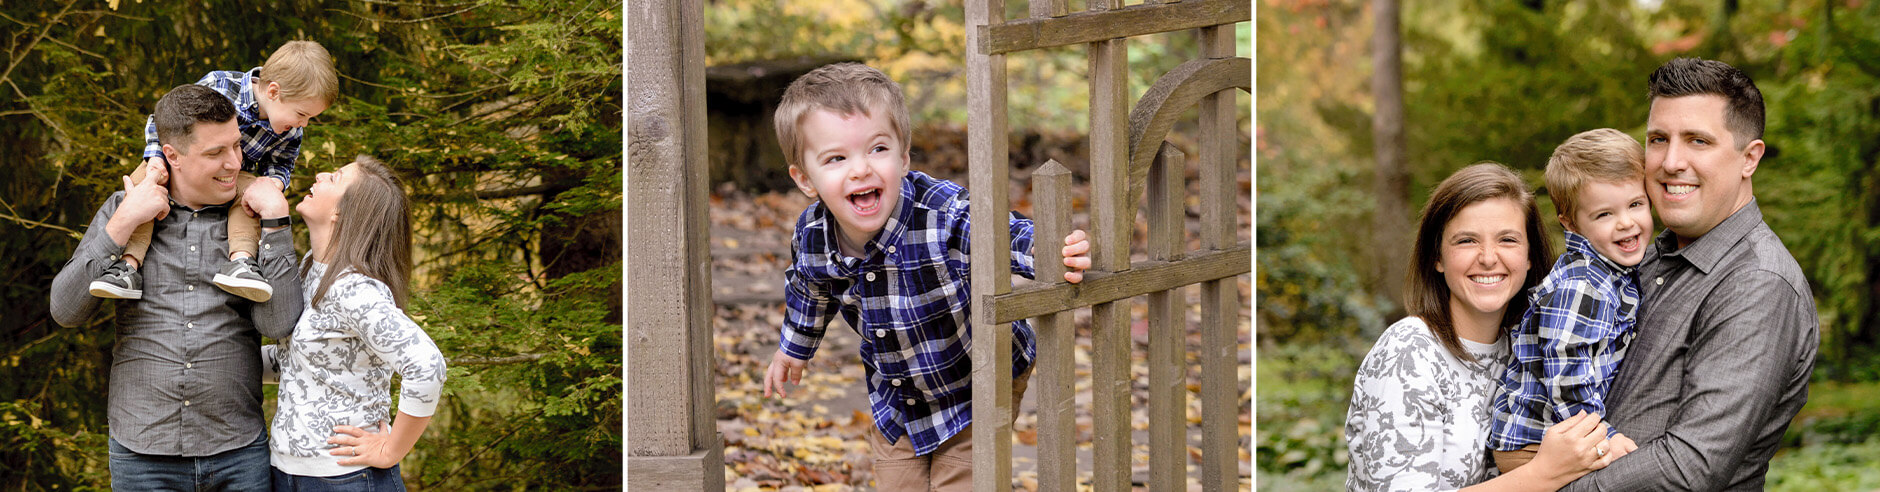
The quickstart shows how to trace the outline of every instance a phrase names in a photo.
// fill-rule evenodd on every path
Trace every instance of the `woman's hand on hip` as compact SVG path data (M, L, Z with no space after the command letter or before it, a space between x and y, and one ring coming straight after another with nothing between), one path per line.
M380 431L376 433L368 432L355 426L343 425L334 427L334 431L340 433L328 438L327 443L337 445L328 451L330 455L342 457L338 464L344 466L356 466L361 465L376 468L389 468L399 463L410 450L408 447L401 450L393 442L391 425L381 421L378 427Z

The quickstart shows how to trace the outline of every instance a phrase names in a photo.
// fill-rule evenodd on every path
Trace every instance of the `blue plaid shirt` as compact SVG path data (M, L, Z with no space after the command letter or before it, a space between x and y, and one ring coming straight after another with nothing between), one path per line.
M1635 268L1622 267L1596 252L1585 237L1570 231L1566 234L1568 251L1557 259L1550 274L1531 293L1531 302L1521 324L1512 332L1511 345L1513 356L1495 398L1488 446L1493 450L1508 451L1540 443L1547 427L1583 411L1606 416L1606 397L1636 327L1640 297Z
M953 183L911 170L903 180L899 207L877 236L864 246L862 258L848 258L838 253L836 223L821 201L811 205L799 218L793 240L793 264L786 272L787 317L782 329L781 351L805 361L813 356L833 315L838 313L861 337L860 354L866 370L872 414L879 432L891 443L907 435L918 455L927 455L971 423L970 358L969 203L967 190ZM1010 220L1012 270L1030 279L1033 275L1032 221L1014 213ZM1013 377L1027 370L1035 356L1034 333L1026 321L1013 322Z
M304 133L304 128L296 128L284 133L273 133L267 120L261 119L252 82L262 69L258 67L246 72L232 71L212 71L196 83L211 88L229 98L236 108L243 156L242 170L258 176L266 176L279 179L284 191L290 182ZM143 158L162 157L162 152L152 117L147 120L145 135L146 141Z

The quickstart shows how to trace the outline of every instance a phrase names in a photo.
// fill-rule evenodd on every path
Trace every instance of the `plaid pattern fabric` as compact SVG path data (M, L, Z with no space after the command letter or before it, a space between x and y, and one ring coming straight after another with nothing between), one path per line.
M781 350L794 358L809 360L817 350L829 320L838 313L861 337L860 354L866 369L872 414L878 429L890 443L909 436L918 455L927 455L971 423L970 358L969 203L967 190L953 183L911 170L903 181L899 206L877 237L864 246L862 258L848 258L837 252L835 220L820 201L812 205L800 216L793 240L793 264L786 272L787 317L782 328ZM1014 212L1010 219L1012 271L1028 278L1033 277L1032 221ZM1013 375L1023 374L1035 357L1034 333L1025 320L1013 323Z
M1606 397L1636 327L1640 295L1635 269L1621 267L1592 249L1590 242L1578 233L1566 232L1568 251L1557 260L1551 273L1531 292L1532 301L1522 323L1512 332L1511 345L1514 355L1501 379L1501 390L1494 399L1489 448L1505 451L1540 443L1547 427L1583 411L1607 415Z
M305 128L296 128L284 133L273 133L268 121L260 118L259 108L251 81L258 76L261 67L246 72L232 71L212 71L196 83L208 87L230 98L236 108L243 159L243 171L259 176L272 177L281 181L283 190L289 185L304 133ZM161 157L162 152L152 117L147 119L144 158Z

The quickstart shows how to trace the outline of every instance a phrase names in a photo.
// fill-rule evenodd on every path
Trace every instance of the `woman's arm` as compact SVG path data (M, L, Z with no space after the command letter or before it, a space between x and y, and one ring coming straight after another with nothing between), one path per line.
M1599 416L1582 412L1548 428L1535 458L1527 464L1486 482L1462 489L1466 492L1517 491L1537 491L1552 492L1590 472L1604 467L1623 454L1625 450L1606 440L1608 425L1602 422Z
M338 433L327 442L344 446L328 452L336 456L349 456L338 463L342 465L365 465L384 469L397 464L412 448L427 425L441 398L447 368L445 359L427 334L394 303L390 290L382 283L354 275L348 279L348 288L339 300L340 307L336 312L356 331L367 350L391 366L401 377L398 415L389 427L381 420L378 433L369 433L355 426L340 425L333 429Z
M1346 425L1349 464L1346 488L1353 491L1432 491L1443 487L1440 441L1444 433L1440 424L1444 405L1437 404L1441 394L1432 375L1441 362L1434 353L1442 349L1393 327L1377 343L1362 362L1356 375Z
M346 457L337 463L343 466L363 465L378 468L389 468L399 463L413 448L430 421L432 417L415 417L400 410L392 424L379 423L380 432L370 433L358 427L341 425L334 428L340 434L328 439L328 443L342 445L328 452L332 455Z

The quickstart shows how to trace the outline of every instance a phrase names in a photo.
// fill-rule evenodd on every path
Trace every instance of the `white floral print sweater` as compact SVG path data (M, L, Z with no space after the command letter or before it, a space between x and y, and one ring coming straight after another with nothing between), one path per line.
M394 372L402 377L398 409L415 417L431 416L440 400L447 362L430 337L397 306L387 284L350 270L338 276L318 306L311 302L327 265L315 261L302 280L307 306L289 339L263 348L263 365L279 379L278 408L270 430L271 465L292 475L323 477L355 472L364 466L341 466L336 463L345 457L329 455L333 446L326 443L336 425L352 425L376 433L380 421L392 423L390 381Z
M1504 336L1491 345L1461 340L1462 347L1478 360L1467 363L1445 350L1421 318L1409 317L1389 326L1359 366L1346 424L1349 464L1346 488L1355 491L1419 491L1452 490L1482 482L1496 475L1485 444L1491 415L1490 406L1500 372L1508 364L1509 350Z

